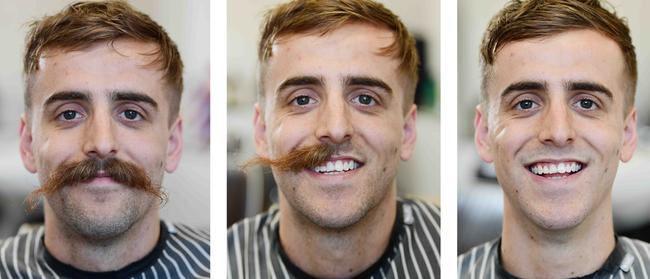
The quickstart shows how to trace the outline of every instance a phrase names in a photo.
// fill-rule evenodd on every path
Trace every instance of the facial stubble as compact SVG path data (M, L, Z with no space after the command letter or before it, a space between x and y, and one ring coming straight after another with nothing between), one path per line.
M154 202L144 203L136 196L147 195L157 198L163 204L166 200L166 195L158 185L154 185L144 169L132 163L113 158L102 159L98 158L89 158L82 161L69 162L60 165L52 171L41 187L31 193L26 201L30 210L35 207L40 196L44 196L60 220L69 228L86 237L94 239L108 239L119 235L128 229L141 218L143 213L152 206ZM99 213L104 218L97 218L98 212L94 212L73 199L70 193L73 189L96 178L100 173L102 177L110 178L115 182L126 187L129 192L122 199L120 207L110 209L111 212ZM101 200L103 192L99 191L95 201Z

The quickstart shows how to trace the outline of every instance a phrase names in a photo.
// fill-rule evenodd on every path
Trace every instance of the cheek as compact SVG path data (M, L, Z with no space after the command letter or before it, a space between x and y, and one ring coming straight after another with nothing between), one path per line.
M519 150L520 150L529 142L535 138L535 130L530 127L536 127L534 121L508 120L509 121L498 122L494 127L490 134L491 142L489 143L497 161L506 161L506 163L511 163L515 158Z
M379 154L385 154L390 158L394 158L395 161L399 161L399 159L401 148L403 127L401 121L395 121L388 119L383 119L379 121L375 119L367 119L363 122L359 117L359 121L355 121L354 128L356 132L370 148L380 151Z
M311 134L313 134L312 129L315 123L306 115L300 115L302 116L284 117L276 119L272 119L267 128L269 147L269 156L274 157L281 155L286 154L300 145Z
M125 153L128 157L124 159L132 160L137 164L144 168L151 174L157 173L161 173L164 168L167 151L167 140L170 135L163 133L149 133L151 134L125 135L120 136L121 139L117 142L121 150L117 153Z
M623 128L616 125L611 125L607 123L591 121L583 121L578 125L577 134L582 138L596 151L603 161L608 160L615 165L618 161L621 150L620 150L623 144Z
M80 153L81 148L81 144L78 137L72 132L62 132L55 132L53 136L51 136L46 132L35 132L41 134L41 137L35 138L33 144L38 175L42 179L46 178L52 170L63 163L75 160L75 154Z

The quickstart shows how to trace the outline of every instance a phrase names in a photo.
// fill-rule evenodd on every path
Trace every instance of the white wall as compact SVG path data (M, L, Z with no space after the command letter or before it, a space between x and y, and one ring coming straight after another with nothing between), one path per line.
M162 210L164 218L197 226L209 227L209 159L208 146L200 140L196 109L200 102L197 98L199 90L208 86L209 70L209 0L178 1L170 0L131 0L130 3L137 9L147 14L164 27L170 36L177 44L185 65L184 77L185 89L181 109L185 122L185 140L184 157L177 172L167 176L164 184L170 195L169 203ZM4 155L0 162L0 179L3 183L0 193L20 194L30 192L37 183L36 177L28 173L23 167L18 155L17 133L19 117L23 110L22 59L25 35L28 29L28 23L45 15L50 15L59 11L73 1L67 0L29 0L15 1L1 0L0 5L0 37L2 41L0 45L0 143L0 154ZM196 212L206 212L206 214L196 214Z

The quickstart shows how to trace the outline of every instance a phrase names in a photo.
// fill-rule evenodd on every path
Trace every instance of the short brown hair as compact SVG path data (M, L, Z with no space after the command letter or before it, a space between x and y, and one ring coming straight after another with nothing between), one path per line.
M38 70L39 60L44 51L48 49L57 48L68 51L81 50L89 47L98 42L112 42L119 39L128 39L157 44L159 49L151 55L156 55L155 63L160 64L160 70L164 71L164 77L173 91L170 96L170 122L174 120L178 114L183 86L183 80L182 76L183 64L176 45L170 38L164 29L147 15L134 9L124 1L119 0L115 1L95 2L78 2L70 5L55 15L47 16L30 24L30 30L27 35L23 69L26 83L25 100L25 107L29 110L31 106L30 87L31 80L30 76Z
M324 35L343 26L348 23L359 22L367 23L390 30L395 36L394 42L389 46L382 49L382 54L391 55L395 58L400 60L400 70L407 78L410 85L405 93L405 107L409 107L413 102L418 76L418 66L419 60L414 39L399 18L380 3L370 0L295 0L277 6L266 13L261 29L262 33L258 48L258 57L261 69L260 80L263 79L266 64L272 55L272 47L278 38L289 35L300 34L317 34ZM262 87L260 85L260 93L263 97Z
M483 102L487 101L486 87L492 65L498 52L509 43L523 40L550 36L568 31L586 29L592 29L615 41L621 49L624 58L625 68L629 78L628 93L625 99L626 112L634 103L637 79L637 66L635 50L625 20L604 8L598 0L511 0L491 21L484 35L481 46L482 78L482 96Z

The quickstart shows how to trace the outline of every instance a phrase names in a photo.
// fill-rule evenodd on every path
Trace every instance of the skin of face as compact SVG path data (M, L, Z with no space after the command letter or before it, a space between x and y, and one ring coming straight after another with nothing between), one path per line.
M31 111L22 116L20 127L20 151L24 165L30 172L37 173L42 184L54 169L63 163L79 161L90 157L105 158L112 157L138 165L146 171L155 185L161 185L164 171L171 172L175 170L181 157L182 145L182 120L178 118L170 122L169 99L168 94L173 94L166 84L158 64L152 63L155 56L145 55L156 50L157 45L122 39L112 43L100 42L82 50L68 51L53 49L45 51L39 62L39 70L33 74ZM46 196L46 211L49 206L56 217L67 229L90 238L111 238L124 232L151 210L157 210L159 200L153 196L117 183L108 177L98 177L93 180L72 186L64 187L53 194Z
M512 210L512 217L546 230L562 230L574 228L585 222L599 217L594 212L611 212L611 191L619 160L625 162L631 159L636 146L636 110L632 108L626 111L624 105L628 81L624 66L623 53L614 41L592 30L576 30L538 39L532 39L509 43L497 54L487 87L488 97L487 104L477 106L475 122L476 127L475 142L482 159L487 162L493 162L499 182L505 194L505 211ZM553 179L540 176L531 172L530 167L541 163L579 162L583 168L573 175Z
M258 155L273 158L283 155L294 149L323 142L336 144L339 148L330 160L356 161L361 167L347 172L336 174L320 174L311 169L294 172L273 171L274 177L280 189L280 201L286 201L294 213L323 228L340 229L355 224L382 201L386 199L388 190L395 185L395 178L399 161L410 159L416 136L415 128L416 110L414 104L404 111L405 78L399 71L399 61L388 55L380 54L380 49L393 43L393 36L390 31L365 24L347 24L324 35L298 34L281 37L276 41L263 78L264 103L258 103L255 108L255 140Z

